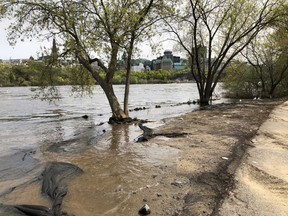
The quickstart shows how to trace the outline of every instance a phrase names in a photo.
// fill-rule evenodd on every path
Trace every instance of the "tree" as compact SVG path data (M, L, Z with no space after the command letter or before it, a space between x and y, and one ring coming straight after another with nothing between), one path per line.
M136 43L145 39L147 39L153 35L153 31L151 31L151 27L158 21L161 19L160 12L165 8L161 1L153 0L147 1L147 6L143 7L143 3L145 6L145 2L139 1L133 6L135 7L130 7L129 16L134 18L132 19L128 19L128 24L129 28L128 30L129 34L126 40L128 42L124 46L123 60L125 61L126 65L126 79L125 83L124 104L124 112L127 116L129 113L128 103L129 101L129 90L131 73L132 59L133 52L135 44ZM153 8L156 10L151 13L149 13ZM137 8L141 8L141 10L137 10ZM125 55L127 51L127 56Z
M288 51L287 53L288 44L282 42L287 39L287 35L283 35L278 31L271 34L266 34L265 39L262 38L263 43L259 40L255 40L247 47L246 52L242 53L242 54L250 65L252 66L258 79L258 84L257 88L262 88L262 97L274 97L275 90L288 75Z
M262 88L261 87L261 81L259 86L259 77L257 71L251 65L246 62L235 60L237 61L231 61L229 65L225 71L225 75L222 81L223 81L223 87L225 90L225 96L227 96L231 98L247 98L252 99L250 98L260 97L261 92Z
M40 38L52 38L57 37L62 45L62 55L70 55L76 58L79 62L93 77L102 88L105 93L110 105L112 112L112 118L120 121L129 118L128 113L124 112L116 96L112 85L114 75L117 69L117 57L120 50L127 45L127 38L133 38L130 33L134 33L140 36L143 31L139 31L139 25L145 21L150 12L153 7L153 0L144 0L140 2L131 0L48 0L44 1L40 0L3 0L1 4L1 11L3 16L11 18L14 22L10 26L9 40L14 42L20 37L25 39L32 38L36 36ZM100 76L100 72L104 72L104 77ZM130 46L130 50L133 51L134 46ZM135 16L131 17L132 11ZM129 41L133 44L135 40Z
M261 35L256 37L246 48L241 54L253 68L259 82L257 87L262 89L262 96L271 98L275 96L275 91L281 87L281 85L288 76L288 51L287 53L288 43L287 37L288 35L287 20L288 16L287 9L288 4L283 4L279 9L279 15L275 21L269 27L268 31ZM278 94L277 96L282 96Z
M174 40L186 51L191 62L191 72L197 84L201 105L208 105L213 92L221 76L229 64L251 41L261 31L277 17L277 12L276 8L281 5L281 1L271 0L254 0L250 1L238 0L180 0L179 7L173 19L164 21L168 27L167 31L172 32L175 36Z

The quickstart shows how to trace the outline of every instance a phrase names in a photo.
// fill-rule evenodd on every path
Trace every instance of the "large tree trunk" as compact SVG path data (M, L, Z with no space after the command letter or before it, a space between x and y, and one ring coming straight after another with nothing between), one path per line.
M129 65L130 69L127 68L126 77L125 86L124 101L124 112L128 117L129 115L129 106L128 108L129 102L129 93L130 85L130 81L131 65L130 67Z
M206 83L206 85L204 89L203 87L199 89L198 87L199 94L199 98L200 98L199 102L200 106L205 106L209 105L209 102L211 98L212 94L212 88L211 84Z
M274 97L274 92L277 86L277 84L276 86L275 84L271 86L269 93L269 97L272 98Z
M203 93L199 93L200 99L199 103L201 107L202 106L206 106L209 105L210 96L208 96L202 92Z
M114 91L112 84L105 84L107 85L102 85L102 87L109 102L112 113L112 119L115 121L122 121L128 118L128 115L126 115L121 107L115 94Z
M91 66L91 62L86 60L83 56L79 55L77 55L77 57L82 65L90 72L95 80L96 80L103 90L107 98L112 112L112 116L109 121L110 123L114 123L126 121L130 121L132 119L126 114L125 114L114 92L113 86L112 84L114 74L116 70L117 60L117 47L114 49L112 49L111 53L111 59L109 63L109 68L106 68L102 63L102 62L97 59L95 59L101 68L101 69L105 71L106 75L104 79L101 77L98 71Z
M197 87L199 96L199 102L200 106L204 106L209 105L209 101L211 97L211 96L210 92L209 94L205 93L207 92L203 87L200 82L196 80Z

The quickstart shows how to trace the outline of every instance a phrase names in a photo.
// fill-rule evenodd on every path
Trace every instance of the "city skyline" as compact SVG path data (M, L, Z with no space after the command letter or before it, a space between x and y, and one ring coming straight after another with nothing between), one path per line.
M40 56L42 52L41 47L47 47L47 48L51 47L51 41L44 41L42 42L34 40L32 42L28 41L18 41L15 46L11 46L7 40L6 37L5 32L0 30L0 59L4 60L15 59L27 59L32 56L34 58L36 58ZM158 57L165 50L164 48L160 50L160 51L156 53L152 53L151 49L148 44L147 46L146 44L142 45L142 50L136 55L142 58L151 59L151 60ZM172 48L170 49L167 50L172 50Z
M15 59L27 59L32 56L34 58L36 58L40 56L42 52L41 48L45 47L49 49L52 45L52 39L51 41L45 40L47 41L40 41L36 39L32 40L31 42L29 41L25 41L23 42L19 40L16 44L15 46L10 46L9 42L7 40L7 31L5 30L8 26L9 22L8 20L2 20L0 23L0 59L4 60ZM162 45L162 49L159 49L159 51L155 53L153 53L151 47L147 44L145 43L141 44L141 50L137 56L144 58L151 59L151 60L156 58L163 53L164 50L173 50L173 45L170 41L165 41ZM179 55L179 52L173 51L174 53Z

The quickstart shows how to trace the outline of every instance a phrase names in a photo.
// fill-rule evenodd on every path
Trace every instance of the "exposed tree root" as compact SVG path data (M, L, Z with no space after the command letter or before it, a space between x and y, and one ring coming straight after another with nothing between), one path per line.
M187 133L179 133L175 132L169 133L155 133L152 129L148 127L143 125L144 122L142 121L141 120L138 124L138 125L143 132L143 134L138 137L136 141L137 142L145 142L157 136L164 136L170 138L184 137L189 134Z

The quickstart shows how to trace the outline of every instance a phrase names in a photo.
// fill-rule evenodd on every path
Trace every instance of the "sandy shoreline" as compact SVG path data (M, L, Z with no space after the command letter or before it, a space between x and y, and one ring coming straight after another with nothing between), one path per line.
M221 105L213 107L197 112L190 113L176 118L166 119L165 126L159 128L160 132L184 132L190 134L184 138L164 139L160 137L152 139L148 142L166 145L178 149L182 152L177 164L175 173L167 177L172 182L176 179L183 179L183 186L178 190L178 194L172 193L167 187L167 198L162 200L160 210L156 200L151 205L155 210L153 215L235 215L239 215L237 210L233 214L225 209L221 208L223 203L226 203L235 186L235 173L237 172L236 177L239 178L238 167L245 163L247 156L247 152L254 148L254 143L255 136L262 132L257 129L268 119L270 112L281 102L265 101L251 101L230 105ZM265 215L261 213L255 214L248 212L240 215ZM172 200L171 197L178 197ZM229 209L233 211L233 206Z
M288 160L286 152L287 148L287 124L288 108L287 104L280 101L261 100L257 101L246 101L236 104L223 104L209 107L177 117L164 119L164 124L154 130L159 134L171 133L180 133L187 134L183 137L169 138L162 136L157 136L147 142L141 143L130 142L123 147L133 150L148 151L157 159L157 154L171 154L159 163L127 174L126 178L133 175L135 179L123 179L120 168L130 160L126 158L121 161L109 164L109 178L104 175L103 179L113 181L119 178L118 184L126 182L126 185L110 184L115 187L107 194L97 195L98 188L90 194L91 187L84 188L87 185L104 185L101 177L98 183L93 175L97 175L97 165L101 162L100 158L95 158L95 149L91 148L82 154L67 157L70 163L79 166L85 173L68 184L68 193L64 200L63 209L72 215L91 216L99 215L118 216L135 216L141 206L146 203L150 206L153 216L163 215L167 216L216 215L284 215L287 208L287 176L288 172L285 166ZM31 188L35 189L35 199L30 200L31 204L50 205L39 193L39 182L26 186L22 186L6 194L2 193L0 202L6 204L25 204L25 196L31 195ZM266 209L264 213L260 211L267 201L265 197L260 199L267 190L258 190L260 186L263 187L269 183L269 197L273 195L273 202L270 202L272 214ZM107 204L112 201L119 202L116 206L107 211L97 206L97 200L102 202L107 197ZM96 141L96 145L107 144L107 139ZM268 161L273 157L282 155L279 160ZM128 130L119 125L120 136L123 130ZM87 161L83 161L83 154L89 156ZM5 186L5 180L0 185ZM20 163L24 157L20 156ZM91 202L88 206L87 199ZM31 154L31 160L35 157ZM59 159L57 153L55 159ZM31 163L25 159L25 163ZM282 207L278 208L279 202ZM254 193L256 189L259 193ZM250 192L250 196L245 195ZM51 159L48 153L47 157Z
M262 124L256 136L252 141L253 148L249 149L236 173L235 182L235 188L230 192L228 197L225 200L220 210L220 215L229 215L233 216L240 215L253 215L270 216L275 215L280 216L284 216L288 215L288 141L288 102L285 102L274 109L270 115L268 120Z

